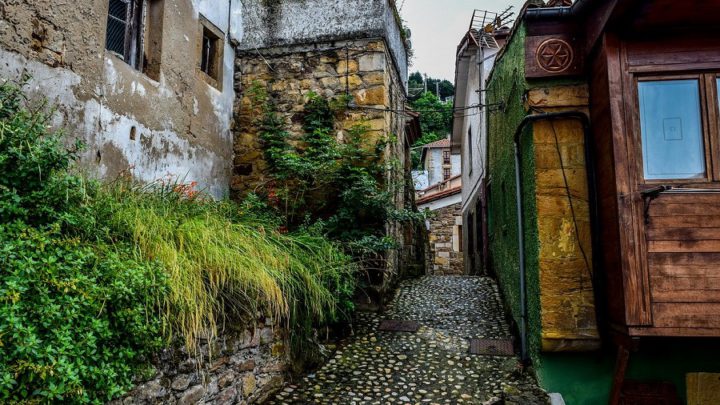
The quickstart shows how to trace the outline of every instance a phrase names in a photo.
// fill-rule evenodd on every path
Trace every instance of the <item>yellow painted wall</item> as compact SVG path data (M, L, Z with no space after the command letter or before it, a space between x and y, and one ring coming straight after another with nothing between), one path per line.
M592 249L583 127L579 121L574 119L545 120L535 123L533 129L538 234L540 243L539 256L541 318L541 343L543 351L579 351L597 349L600 344L596 318L592 280ZM550 111L572 107L575 111L578 105L587 100L585 87L567 86L532 91L527 99Z

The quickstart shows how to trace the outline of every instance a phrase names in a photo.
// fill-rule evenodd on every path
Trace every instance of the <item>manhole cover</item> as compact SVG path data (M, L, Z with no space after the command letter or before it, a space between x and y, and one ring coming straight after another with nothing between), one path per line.
M393 320L384 320L381 321L378 329L381 331L398 332L417 332L420 326L417 322L413 321Z
M509 339L496 340L488 339L470 339L470 354L479 355L509 356L514 356L513 342Z

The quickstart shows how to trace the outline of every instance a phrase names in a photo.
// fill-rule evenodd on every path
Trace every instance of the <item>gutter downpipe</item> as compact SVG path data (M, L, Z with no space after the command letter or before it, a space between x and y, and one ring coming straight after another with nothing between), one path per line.
M516 205L518 224L518 237L520 276L520 297L521 321L519 327L521 342L521 360L526 363L529 359L528 350L527 319L526 262L525 251L524 220L524 212L522 202L522 172L521 168L522 156L521 144L523 131L528 124L543 120L566 118L578 119L583 125L586 168L588 179L588 195L590 210L592 255L593 277L593 286L597 285L595 278L597 273L599 256L598 237L599 223L597 210L595 168L589 128L590 124L588 116L584 113L579 111L564 111L560 112L543 113L527 115L520 123L515 133L514 138L516 194ZM597 288L593 288L596 299L595 307L598 314L598 324L602 313L599 309L601 305L597 299L599 292Z
M525 19L549 19L569 17L578 15L585 12L592 0L576 0L570 7L555 7L533 8L528 8L525 13Z

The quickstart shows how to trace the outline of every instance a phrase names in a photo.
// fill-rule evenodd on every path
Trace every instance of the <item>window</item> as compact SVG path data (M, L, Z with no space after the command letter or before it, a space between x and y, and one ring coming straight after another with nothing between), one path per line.
M447 168L446 168L444 169L443 170L443 176L444 180L446 180L450 179L451 175L451 169Z
M162 32L164 9L164 0L109 0L108 17L106 35L106 49L120 58L134 68L143 72L155 80L159 80L160 68L160 55L162 44Z
M223 54L224 45L223 40L224 34L214 25L201 15L200 18L200 24L201 34L199 70L203 78L210 84L221 90L222 78Z
M136 69L142 68L142 34L143 0L109 0L108 18L106 36L106 49L110 51Z
M446 166L447 165L451 164L451 154L450 150L444 150L443 153L443 162Z
M702 122L700 84L696 79L684 80L645 81L639 83L639 101L644 173L647 180L704 178L706 174L705 146Z

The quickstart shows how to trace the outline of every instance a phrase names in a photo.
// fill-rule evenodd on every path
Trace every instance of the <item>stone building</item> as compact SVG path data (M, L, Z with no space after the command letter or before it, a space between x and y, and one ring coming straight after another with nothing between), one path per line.
M426 268L429 274L440 275L460 275L465 274L463 254L463 243L462 239L463 231L461 195L462 187L462 180L459 175L423 190L424 195L419 197L416 201L419 209L432 211L426 223L426 228L428 232L428 246L426 250Z
M407 124L417 117L406 111L408 43L393 0L342 0L275 1L249 0L244 2L243 23L245 34L237 49L236 70L236 87L239 92L236 107L235 151L234 170L231 187L234 194L241 196L269 179L258 131L250 88L260 85L269 94L276 112L285 118L290 133L296 135L303 132L297 114L301 112L309 94L313 93L331 99L348 98L348 107L336 126L338 142L342 140L347 130L355 124L364 123L369 126L367 145L373 145L379 140L389 140L381 153L387 165L386 180L391 187L397 208L413 208L413 190L410 177L410 146L419 134L407 131ZM400 248L391 251L387 259L387 268L369 281L381 296L399 276L420 271L422 266L413 266L422 254L415 247L416 231L392 222L386 232L400 242Z
M64 128L70 138L79 138L87 144L81 162L88 172L99 177L113 178L129 168L137 179L147 182L169 177L185 182L194 182L218 198L228 194L232 157L231 127L234 97L233 81L234 43L241 39L240 19L236 18L240 11L240 2L196 0L98 0L79 2L38 1L0 2L0 79L20 82L23 75L30 75L24 89L31 98L47 98L49 104L57 107L52 121L55 126Z

